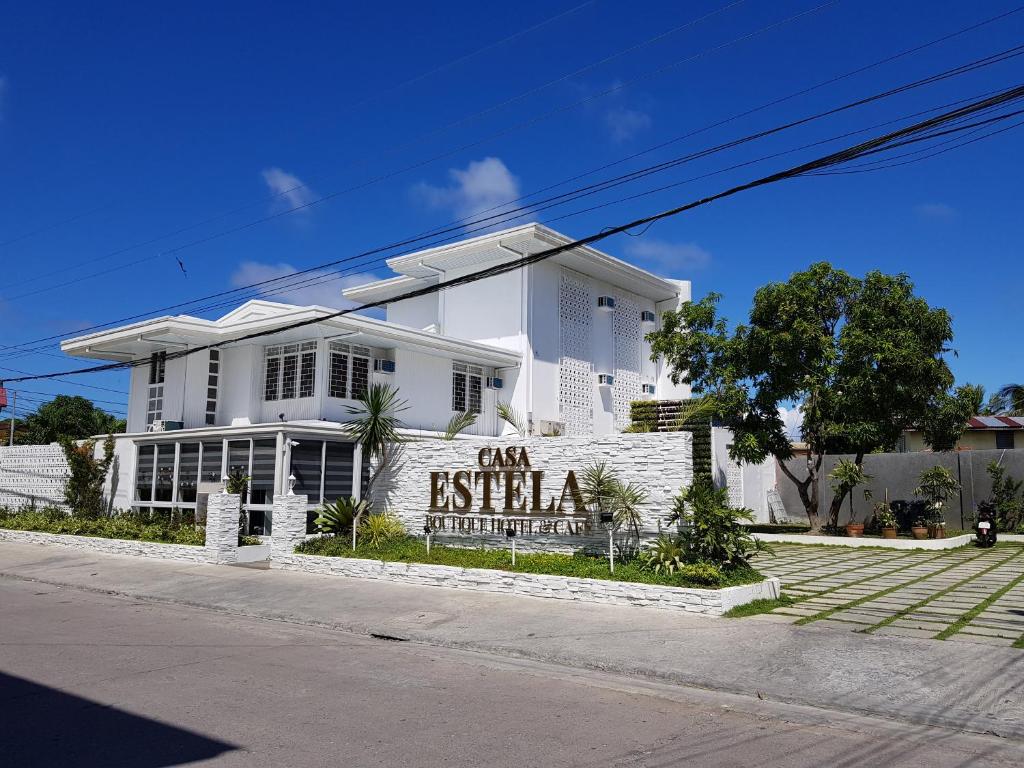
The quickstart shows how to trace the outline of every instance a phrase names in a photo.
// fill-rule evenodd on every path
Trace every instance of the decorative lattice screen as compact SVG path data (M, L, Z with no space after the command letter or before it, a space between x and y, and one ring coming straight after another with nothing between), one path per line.
M587 281L581 276L563 270L561 278L559 301L560 331L560 368L559 391L560 417L567 435L586 435L592 433L594 376L591 349L591 335L594 298Z
M641 344L642 332L640 307L633 297L619 294L616 298L616 308L613 321L615 360L615 378L613 390L613 402L615 425L617 429L623 429L630 425L630 403L641 397Z

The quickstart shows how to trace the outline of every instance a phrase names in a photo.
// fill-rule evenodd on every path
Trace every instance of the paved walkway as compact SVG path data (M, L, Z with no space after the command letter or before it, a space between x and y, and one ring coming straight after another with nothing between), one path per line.
M783 544L774 546L775 556L761 556L755 564L764 573L781 578L784 594L794 599L794 604L780 608L758 619L863 632L872 634L947 640L1024 648L1024 546L1008 545L985 550L973 547L939 552L849 549L841 547L813 547Z

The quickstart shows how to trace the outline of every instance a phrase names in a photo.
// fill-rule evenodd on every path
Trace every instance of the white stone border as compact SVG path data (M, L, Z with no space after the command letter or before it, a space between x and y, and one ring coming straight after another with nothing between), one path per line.
M943 550L959 548L972 542L975 538L974 534L968 534L942 539L893 539L833 536L805 534L763 533L752 533L754 538L767 543L785 543L809 545L823 545L849 547L875 547L902 550L912 549L923 550ZM1024 536L999 534L998 541L1024 541Z
M487 592L627 606L635 606L719 616L734 607L760 599L777 599L780 595L780 579L770 578L753 584L715 589L684 588L550 575L516 573L497 570L371 560L341 557L275 553L270 567L304 572L389 581L416 585L455 588Z
M104 538L78 535L55 534L43 532L0 529L0 541L9 541L19 543L62 546L77 549L89 550L118 555L138 556L169 560L179 560L198 563L207 563L211 561L211 557L203 545L188 545Z

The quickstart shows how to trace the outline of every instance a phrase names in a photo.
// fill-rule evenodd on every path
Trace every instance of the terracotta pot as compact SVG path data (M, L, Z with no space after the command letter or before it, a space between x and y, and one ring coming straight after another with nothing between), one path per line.
M928 528L925 526L914 526L910 529L914 539L922 540L928 538Z
M884 527L881 529L882 537L885 539L896 539L897 537L898 531L896 527Z
M859 537L863 535L864 528L864 524L860 523L850 523L846 525L846 535L849 537Z
M935 525L930 527L930 534L931 538L936 539L945 539L945 526Z

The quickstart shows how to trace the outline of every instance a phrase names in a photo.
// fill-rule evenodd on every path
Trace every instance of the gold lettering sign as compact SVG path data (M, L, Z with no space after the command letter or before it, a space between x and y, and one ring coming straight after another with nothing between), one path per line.
M589 516L574 470L567 470L559 497L544 497L542 489L544 471L533 468L526 447L509 446L505 448L482 447L477 454L477 468L473 470L462 469L430 472L430 502L428 524L433 530L469 533L503 533L509 524L522 534L582 535L590 530Z

